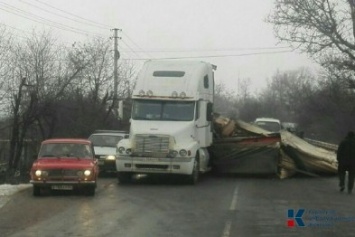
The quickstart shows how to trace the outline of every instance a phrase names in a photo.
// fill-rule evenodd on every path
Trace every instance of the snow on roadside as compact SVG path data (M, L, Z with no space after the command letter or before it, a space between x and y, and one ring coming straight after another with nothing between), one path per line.
M0 186L0 208L2 207L10 200L10 196L19 191L27 188L31 187L31 184L21 184L15 185L7 184L3 184L1 185Z

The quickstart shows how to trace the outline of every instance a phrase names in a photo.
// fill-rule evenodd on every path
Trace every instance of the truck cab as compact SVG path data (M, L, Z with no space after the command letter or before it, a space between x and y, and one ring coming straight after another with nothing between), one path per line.
M207 172L210 168L209 156L207 148L211 146L213 141L212 124L214 85L213 72L216 67L209 63L197 61L147 61L143 66L138 76L137 82L132 95L132 109L129 139L122 139L117 145L116 164L118 179L120 183L130 182L132 174L171 174L180 175L192 184L196 184L200 172Z

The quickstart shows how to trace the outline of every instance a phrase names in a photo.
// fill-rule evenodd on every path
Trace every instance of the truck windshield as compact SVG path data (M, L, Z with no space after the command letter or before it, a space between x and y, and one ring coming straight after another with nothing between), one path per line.
M137 120L150 120L173 121L190 121L194 119L194 114L195 102L175 101L166 101L138 100L133 101L132 119Z

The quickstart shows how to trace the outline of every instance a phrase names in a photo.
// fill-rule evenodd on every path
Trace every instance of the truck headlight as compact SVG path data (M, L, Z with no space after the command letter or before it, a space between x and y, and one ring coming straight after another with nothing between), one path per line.
M40 170L36 170L35 173L36 176L40 177L42 175L42 171Z
M85 170L84 173L85 176L90 176L91 175L91 171L89 170Z
M132 154L132 150L131 149L127 149L126 152L127 155L131 155Z
M142 90L139 91L139 96L144 96L145 94L146 93Z
M181 149L179 152L180 156L185 157L187 155L187 151L185 149Z
M175 150L171 150L169 153L169 157L173 158L177 156L178 152Z
M121 155L125 150L125 148L123 147L120 147L119 146L118 151Z

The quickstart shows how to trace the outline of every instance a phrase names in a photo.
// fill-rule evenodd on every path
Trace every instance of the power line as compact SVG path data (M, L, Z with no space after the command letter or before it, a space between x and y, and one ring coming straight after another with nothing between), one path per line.
M61 15L34 5L26 2L22 0L19 0L22 2L32 6L33 7L37 8L43 11L45 11L58 16L63 17L70 20L83 24L91 25L97 27L101 29L107 29L106 27L114 28L107 25L103 24L84 18L69 12L63 10L46 3L39 0L37 0L35 1L45 6L56 10L66 14L82 20L86 22L78 21L74 20L76 19L66 17ZM147 55L147 56L152 58L153 57L143 50L124 32L123 33L130 42ZM129 43L124 42L125 45L135 53L139 57L135 50L132 49L128 44ZM102 27L104 26L105 28Z
M123 40L122 39L122 43L126 45L130 51L134 53L138 58L143 58L138 54L139 50L138 52L134 50ZM150 55L148 55L146 56L150 57ZM142 51L140 52L145 52L143 51Z
M69 26L41 17L38 16L32 13L30 13L15 7L5 3L0 3L1 6L5 7L5 9L0 7L0 11L1 10L8 12L8 13L16 15L20 17L25 18L38 23L47 25L63 30L85 35L92 35L100 37L104 37L105 36L99 34L93 33Z
M153 58L152 56L147 53L147 51L144 51L137 45L139 44L137 44L124 32L122 32L127 38L129 40L139 49L142 50L141 52L145 53L148 57Z
M151 53L173 53L177 52L181 53L192 52L214 52L233 51L243 51L262 50L266 50L287 49L292 49L289 47L284 46L286 47L265 47L245 48L231 48L211 49L166 49L151 49L139 51L135 51L137 52L141 52L146 53L150 52Z
M19 0L22 2L33 7L41 10L47 13L49 13L63 18L66 19L82 24L93 26L98 28L107 30L107 28L102 27L95 24L90 23L81 21L65 16L43 8L30 3L26 2L22 0ZM76 17L78 18L77 15ZM48 5L47 3L46 5Z
M75 17L81 19L85 21L90 22L97 25L100 25L106 28L114 28L114 27L99 23L82 17L76 15L71 13L55 7L51 5L38 0L35 0L39 3L47 6L51 8L59 11L64 13Z
M254 55L271 54L290 53L294 51L292 50L287 50L283 51L278 51L264 52L260 52L241 54L222 55L211 55L195 56L177 57L169 57L155 58L158 59L183 59L202 58L214 58L233 57L250 56ZM131 58L131 60L149 60L148 58L142 59L137 59Z

